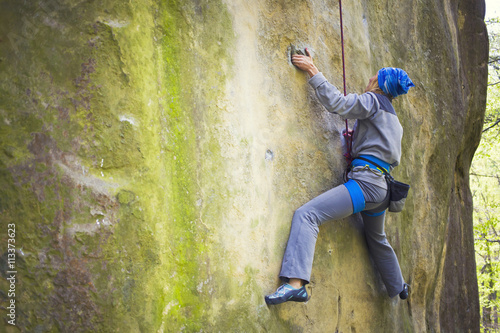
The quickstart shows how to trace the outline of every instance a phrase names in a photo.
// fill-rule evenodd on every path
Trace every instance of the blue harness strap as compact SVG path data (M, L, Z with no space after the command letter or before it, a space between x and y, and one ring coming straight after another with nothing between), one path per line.
M353 213L361 212L366 215L374 217L379 216L385 213L385 209L380 212L370 212L364 211L366 204L363 193L358 183L351 179L344 184L348 190L350 194L353 206ZM351 167L362 166L367 166L372 169L381 171L383 173L389 173L390 168L390 164L383 161L373 156L369 155L360 155L359 157L364 159L356 159L352 162Z
M372 169L379 170L384 173L384 172L389 173L390 168L390 164L370 155L361 155L358 157L360 157L366 160L356 159L355 158L351 165L352 167L369 165L368 166ZM377 164L382 168L383 168L383 170L371 163L369 161L373 162Z
M360 187L357 182L352 179L351 178L348 182L344 183L351 197L351 199L353 206L353 214L363 211L365 207L365 201L364 196Z

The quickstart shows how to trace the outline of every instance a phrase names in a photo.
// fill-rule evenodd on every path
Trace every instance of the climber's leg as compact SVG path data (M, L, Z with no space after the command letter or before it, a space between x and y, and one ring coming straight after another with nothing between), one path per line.
M281 268L280 278L285 279L294 278L304 280L305 284L309 283L314 255L316 241L319 230L319 226L325 222L331 220L342 219L352 214L353 208L350 195L347 189L344 185L340 185L320 195L296 210L293 217L291 229Z
M322 194L296 210L293 217L291 229L288 242L283 259L280 277L284 280L290 280L291 284L300 280L295 286L285 283L277 289L275 293L265 296L265 300L267 304L279 304L288 301L294 301L303 302L308 299L307 291L303 284L309 284L313 261L316 241L320 225L329 220L341 219L352 214L353 208L349 192L344 185L340 185Z
M396 254L391 246L388 242L384 229L385 212L379 216L369 216L362 213L361 215L363 219L366 238L369 251L379 271L388 293L391 298L402 292L404 288L404 281Z

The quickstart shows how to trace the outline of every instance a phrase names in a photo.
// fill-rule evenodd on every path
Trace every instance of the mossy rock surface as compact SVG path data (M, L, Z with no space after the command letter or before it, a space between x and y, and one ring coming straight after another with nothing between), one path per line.
M382 332L469 332L479 328L479 310L474 261L471 196L468 185L469 164L479 141L486 95L487 36L483 20L484 2L468 0L449 3L359 1L344 4L343 11L348 92L362 93L367 82L381 66L403 67L417 86L393 103L404 128L403 157L394 177L413 185L404 213L387 217L386 231L412 291L409 302L389 299L367 251L359 216L321 226L309 292L313 298L307 303L266 307L263 296L274 290L294 210L321 193L341 183L344 165L340 138L344 123L321 107L308 85L306 76L290 63L291 44L312 51L317 65L332 83L342 87L341 47L338 3L324 0L292 1L264 0L255 2L211 0L115 1L5 1L0 4L0 204L2 226L15 224L16 267L16 328L7 323L8 288L7 228L0 233L2 329L7 332Z

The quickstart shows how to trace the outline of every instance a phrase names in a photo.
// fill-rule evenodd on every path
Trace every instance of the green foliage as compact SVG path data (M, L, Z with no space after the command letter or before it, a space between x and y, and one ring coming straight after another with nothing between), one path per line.
M500 83L500 19L494 19L486 22L488 27L490 42L489 71L489 79L486 111L481 142L477 150L473 161L471 173L471 188L474 200L474 226L477 269L481 311L481 331L486 332L499 331L498 314L500 307L500 178Z
M500 100L500 88L499 90L500 82L500 18L495 19L491 19L485 23L487 23L489 33L490 51L488 64L489 74L487 108L485 118L485 124L483 132L487 132L495 127L497 134L500 129L500 109L498 101Z

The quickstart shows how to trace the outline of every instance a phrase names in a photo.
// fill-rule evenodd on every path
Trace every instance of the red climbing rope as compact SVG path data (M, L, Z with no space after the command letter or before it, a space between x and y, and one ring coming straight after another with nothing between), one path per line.
M344 96L346 96L346 79L345 68L344 45L343 28L342 11L342 5L341 0L339 0L340 20L341 41L342 53L343 80L343 86ZM343 135L345 139L347 152L344 155L348 164L352 162L351 152L352 148L352 135L354 134L349 132L348 119L345 120L346 125L346 129Z

